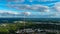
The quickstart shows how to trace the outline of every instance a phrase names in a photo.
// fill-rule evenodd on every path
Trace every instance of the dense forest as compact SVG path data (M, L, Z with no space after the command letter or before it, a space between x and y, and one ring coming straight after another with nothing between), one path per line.
M5 34L11 33L15 33L15 31L17 31L19 29L25 29L29 28L36 29L49 29L56 30L60 30L60 25L52 24L38 24L31 22L24 22L20 21L18 22L19 21L12 23L1 23L0 26L0 34L3 34L7 33Z

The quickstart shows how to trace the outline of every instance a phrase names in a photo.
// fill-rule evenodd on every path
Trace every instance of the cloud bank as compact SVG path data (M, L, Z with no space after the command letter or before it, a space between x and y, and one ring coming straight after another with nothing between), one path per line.
M47 2L58 1L56 0L8 0L6 1L11 1L22 2L28 1L29 2L35 2L33 1L40 2L45 2L49 1Z
M14 8L18 10L30 10L42 12L48 12L49 11L49 7L48 6L44 6L39 4L35 5L30 5L24 4L26 5L22 4L23 5L20 4L18 5L12 5L14 6L10 5L9 6L9 7Z
M18 16L16 17L21 16L27 16L31 15L31 12L22 12L10 11L0 10L0 16Z
M0 10L0 15L17 15L21 13L10 11Z
M58 3L55 3L54 7L56 11L60 12L60 2L56 2Z

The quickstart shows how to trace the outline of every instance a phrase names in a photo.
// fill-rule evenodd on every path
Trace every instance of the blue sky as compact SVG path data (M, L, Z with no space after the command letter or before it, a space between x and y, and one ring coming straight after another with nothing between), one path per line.
M33 18L60 18L60 0L0 0L0 17L20 17Z

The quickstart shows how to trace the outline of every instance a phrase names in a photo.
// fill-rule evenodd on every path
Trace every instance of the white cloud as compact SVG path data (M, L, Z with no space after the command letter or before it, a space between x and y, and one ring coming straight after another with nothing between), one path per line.
M24 15L27 16L31 15L31 12L23 12Z
M33 0L28 0L31 2L33 2Z
M49 2L55 1L57 0L37 0L40 1L44 2L51 1Z
M21 13L15 12L7 12L5 13L11 14L15 14L16 15Z
M33 1L40 2L46 2L49 1L47 2L58 1L56 0L27 0L29 2L35 2ZM15 2L19 3L17 2L25 2L26 0L6 0L10 2L12 1Z
M35 2L47 2L58 1L56 0L27 0L31 2L37 1Z
M24 2L26 0L14 0L15 3Z
M32 10L36 10L42 12L48 12L49 11L49 7L48 6L38 5L33 5Z
M12 2L24 2L26 0L7 0L5 1Z
M60 15L60 2L58 2L54 4L55 5L50 8L53 10L51 10L53 14L53 17L59 17ZM54 12L56 13L53 13Z
M19 4L21 5L14 5L15 7L14 8L18 10L31 10L43 12L48 12L49 11L49 7L47 6L39 5L41 4L35 5L23 5ZM12 8L11 5L10 7Z
M1 14L6 15L17 15L21 13L17 12L9 11L4 10L0 10L0 16Z
M56 2L58 3L55 3L54 8L56 11L60 12L60 2Z
M26 11L28 12L18 12L12 11L0 10L0 16L6 16L4 17L9 16L18 16L16 17L20 16L24 16L23 15L27 16L31 15L31 12Z

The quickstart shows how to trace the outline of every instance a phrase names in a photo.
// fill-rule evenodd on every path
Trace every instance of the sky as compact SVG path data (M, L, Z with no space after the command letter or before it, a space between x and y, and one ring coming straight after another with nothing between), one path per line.
M14 17L19 18L17 17L21 18L19 17L32 18L60 18L60 0L0 0L0 17L3 18L1 17L5 18Z

